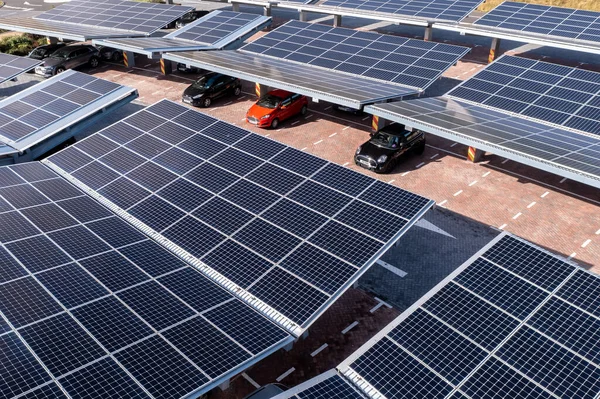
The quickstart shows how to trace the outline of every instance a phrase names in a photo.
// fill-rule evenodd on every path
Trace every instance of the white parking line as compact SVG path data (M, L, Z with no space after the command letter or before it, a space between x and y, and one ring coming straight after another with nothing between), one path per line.
M596 235L600 235L600 229L595 232Z
M565 176L563 179L561 179L559 183L561 183L561 184L565 182L567 179Z
M476 180L472 182L468 185L470 187L474 185L479 181Z
M242 373L242 377L244 378L252 385L256 388L260 388L260 385L257 383L250 377L245 373Z
M320 140L318 141L313 143L313 145L316 145L322 142L324 140Z
M343 330L342 331L341 333L344 334L348 333L349 331L359 324L358 321L355 321L352 323Z
M311 114L309 115L304 118L305 120L310 118L314 116L314 114Z
M443 207L447 202L447 200L443 200L442 202L438 203L438 206L442 206Z
M276 381L279 382L283 380L286 377L295 371L295 369L296 368L292 367L284 373L278 377L277 377Z
M500 163L503 164L504 164L508 162L509 160L510 159L505 159Z
M347 126L343 128L342 131L344 131L350 128L352 126Z
M349 164L349 162L345 162L342 166L345 166Z
M407 273L400 269L386 262L381 260L377 260L376 263L386 269L397 275L402 278L406 276L408 274Z
M425 166L425 162L423 162L419 163L419 164L415 166L415 168L419 168L423 166L424 164Z
M328 344L326 343L324 344L310 354L312 358L313 357L314 357L322 351L328 347Z
M459 191L453 194L454 197L455 195L455 197L459 195L463 192L463 190L459 190Z
M305 147L300 150L301 151L303 151L307 149L307 147Z
M567 258L569 260L575 257L577 254L578 253L574 252Z
M591 240L592 239L588 239L580 246L583 248L584 248L588 245L590 244Z
M541 195L541 198L545 198L549 193L547 190L545 193Z
M527 207L528 209L534 206L536 203L535 201L531 202Z
M388 184L390 184L394 182L395 180L396 179L391 179L393 180L388 181Z
M515 220L521 216L523 214L520 212L518 213L515 215L514 215L512 219Z
M292 126L293 126L299 123L300 121L297 120L297 121L292 122L291 125Z
M403 174L400 175L403 177L410 173L410 171L406 171L408 172L404 172Z
M499 227L500 230L504 230L504 229L507 225L508 224L503 224L500 226Z
M332 106L329 106L324 109L326 111L332 108Z
M152 65L153 64L147 64L142 67L145 68L146 68Z
M372 117L370 116L368 116L364 118L363 117L362 121L365 121L369 119L370 118Z
M439 153L438 153L434 154L434 155L429 158L432 159L433 159L439 156Z
M454 144L450 145L451 148L457 145L459 143L452 143Z
M338 134L336 133L332 133L334 134L329 135L329 137L333 137Z
M491 172L489 171L485 173L481 176L483 177L487 177Z
M222 105L225 106L227 106L232 104L234 102L232 101L229 102Z

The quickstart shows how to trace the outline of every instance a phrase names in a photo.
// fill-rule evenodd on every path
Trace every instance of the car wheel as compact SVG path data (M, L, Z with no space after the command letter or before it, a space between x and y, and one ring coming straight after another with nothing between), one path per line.
M208 108L212 103L212 102L211 98L208 97L204 99L202 103L203 107Z
M96 68L99 64L99 59L97 57L94 57L90 58L89 64L92 68Z
M58 67L57 69L56 67L55 74L57 75L65 71L65 68L63 67Z
M241 93L241 87L237 86L239 87L235 87L234 92L233 91L234 96L239 96Z
M304 105L301 110L300 112L302 116L306 115L307 111L307 107L308 106Z
M276 117L271 123L270 127L274 129L276 129L277 128L279 124L279 121Z
M111 57L112 61L116 62L120 62L122 58L122 54L119 52L115 51L112 55Z
M422 141L421 143L417 145L414 149L414 153L417 155L421 155L424 153L425 149L425 141Z

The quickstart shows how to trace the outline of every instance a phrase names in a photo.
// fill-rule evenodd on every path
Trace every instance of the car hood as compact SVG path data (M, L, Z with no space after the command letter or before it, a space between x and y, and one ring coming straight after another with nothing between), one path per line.
M396 149L392 149L379 147L373 144L369 140L367 142L361 145L361 150L357 155L367 156L375 160L382 155L390 155L396 152Z
M55 66L63 63L65 59L61 58L56 58L51 56L47 58L46 58L43 63L42 66L49 67Z
M254 104L247 112L247 116L249 117L253 117L257 119L259 119L266 115L270 114L276 111L276 109L265 108L260 106L256 104Z
M184 90L183 95L192 97L198 95L203 94L207 91L203 88L198 88L190 86Z

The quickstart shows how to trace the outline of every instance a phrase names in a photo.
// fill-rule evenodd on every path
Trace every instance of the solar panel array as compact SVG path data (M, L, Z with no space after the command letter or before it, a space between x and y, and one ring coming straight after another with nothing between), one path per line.
M23 57L0 53L0 84L15 77L27 71L32 69L36 66L42 63L42 61L26 57Z
M146 3L118 0L73 0L68 3L44 12L34 18L65 23L116 29L149 34L165 26L193 9L193 7L186 7L153 3Z
M0 140L7 142L18 141L31 134L81 109L95 101L122 87L121 85L78 72L71 71L67 73L58 75L35 87L39 89L25 96L13 96L0 102Z
M209 14L207 19L202 18L166 36L168 38L211 44L223 39L229 35L241 29L255 21L262 19L262 17L252 14L229 11L218 11L216 15Z
M298 325L304 325L366 268L434 202L234 126L167 100L163 100L49 158L48 164L75 179L76 184L83 184L146 226L150 232L157 233L202 263L199 267L212 276L217 272L239 287L244 289Z
M132 397L179 398L204 389L217 378L289 341L292 337L206 278L40 163L30 163L0 168L0 321L0 397L11 398L29 392L26 397L66 397L61 390L73 397Z
M349 359L339 368L345 376L364 385L368 383L388 398L421 397L524 398L570 397L595 399L600 391L600 278L510 235L505 235L416 309L401 316L386 329L387 333Z
M295 21L291 21L239 49L243 51L255 53L267 56L388 82L424 89L434 82L442 73L454 64L468 52L468 48L441 43L437 43L380 34Z
M467 100L475 103L561 126L600 135L600 73L512 56L503 56L480 72L450 91L447 95L452 98Z
M329 6L392 14L415 17L430 20L449 21L458 22L465 18L479 6L483 1L481 0L327 0L321 5Z
M476 25L486 26L490 27L558 37L596 42L600 42L600 12L523 3L515 2L504 2L486 14L475 22Z

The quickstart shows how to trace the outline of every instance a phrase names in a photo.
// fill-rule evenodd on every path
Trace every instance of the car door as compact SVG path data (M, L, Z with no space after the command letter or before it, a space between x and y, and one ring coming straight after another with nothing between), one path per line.
M291 96L290 96L282 100L280 107L279 119L282 120L286 119L293 115L292 99Z
M302 107L302 103L303 102L299 101L302 96L299 94L293 94L291 97L292 104L291 107L291 115L289 116L294 115L300 113Z
M226 88L225 81L225 76L220 76L222 77L218 77L212 89L213 89L213 98L217 98L222 96L225 92Z
M83 53L83 49L78 49L71 52L66 65L67 69L71 69L77 67L81 64L81 60L80 60Z

